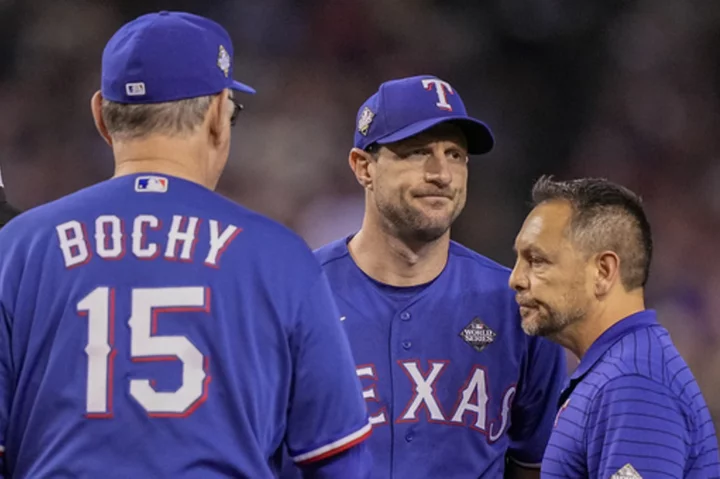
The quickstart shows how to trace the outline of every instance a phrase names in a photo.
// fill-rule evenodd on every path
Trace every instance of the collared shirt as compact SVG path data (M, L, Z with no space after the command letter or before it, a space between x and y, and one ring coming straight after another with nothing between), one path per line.
M623 319L604 332L589 348L560 398L558 415L542 464L542 477L581 478L720 478L717 440L711 417L695 378L673 344L667 330L658 323L654 310L645 310Z

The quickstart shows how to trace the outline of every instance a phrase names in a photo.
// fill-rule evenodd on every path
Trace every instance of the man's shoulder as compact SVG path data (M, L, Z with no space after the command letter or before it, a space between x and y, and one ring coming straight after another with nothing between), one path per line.
M467 276L468 284L473 284L477 282L482 282L500 286L509 289L508 282L511 273L511 269L455 241L451 241L449 249L449 262L453 267L453 273Z
M5 238L20 242L31 238L54 237L57 226L69 221L77 221L91 234L98 217L105 215L116 216L125 223L123 229L133 229L133 220L139 215L153 215L159 218L176 214L201 217L203 221L216 220L220 229L231 223L243 232L243 238L247 238L256 255L263 251L272 251L274 255L281 257L304 255L312 259L311 251L303 239L288 227L277 221L243 206L215 192L201 188L194 188L184 191L180 198L161 203L144 202L136 199L123 190L123 178L104 181L82 189L53 201L29 209L15 218L0 231L0 241Z
M314 250L313 252L315 257L322 266L325 267L337 260L348 256L349 252L347 246L348 238L344 237L331 242Z
M594 376L605 383L612 381L616 382L621 381L623 377L643 378L672 389L679 377L685 384L687 375L692 375L684 360L672 342L668 331L659 324L635 330L623 336L608 348L599 360L593 369Z
M596 367L591 370L583 380L583 386L578 388L580 394L586 401L588 409L593 405L598 407L603 403L622 401L634 406L627 411L635 410L639 411L646 410L653 405L671 404L684 411L689 400L676 378L664 366L662 362L653 358L638 356L635 352L625 351L617 356L607 354Z
M40 236L44 233L48 233L54 231L54 227L66 214L75 205L82 207L85 202L83 198L83 194L84 190L77 192L38 206L32 207L22 212L0 230L0 239L12 239L19 242L26 241L28 236Z

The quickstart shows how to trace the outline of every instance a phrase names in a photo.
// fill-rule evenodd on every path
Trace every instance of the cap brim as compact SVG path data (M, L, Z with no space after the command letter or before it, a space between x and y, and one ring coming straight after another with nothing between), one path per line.
M468 145L468 153L475 155L483 154L491 151L494 145L494 137L489 127L484 123L476 119L465 116L446 116L442 117L424 120L410 125L377 140L376 143L383 145L403 140L418 134L442 123L452 123L458 126L462 131L466 138Z
M250 94L256 94L256 90L253 88L247 85L234 80L233 81L231 89L238 91L239 91Z

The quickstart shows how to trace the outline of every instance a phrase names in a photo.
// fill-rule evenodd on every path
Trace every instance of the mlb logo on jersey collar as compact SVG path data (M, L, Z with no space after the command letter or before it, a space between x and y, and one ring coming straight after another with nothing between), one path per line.
M468 344L478 352L482 352L485 348L493 342L496 336L496 333L483 323L479 317L475 317L460 333L459 336Z
M136 178L135 187L135 192L146 192L163 193L167 192L168 188L168 179L164 177L156 176L141 176Z

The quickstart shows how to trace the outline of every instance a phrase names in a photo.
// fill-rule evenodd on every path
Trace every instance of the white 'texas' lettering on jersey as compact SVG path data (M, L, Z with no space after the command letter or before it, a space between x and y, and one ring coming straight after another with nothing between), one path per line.
M398 361L398 365L410 380L412 395L406 406L395 419L395 423L417 422L422 419L421 409L425 409L427 422L442 425L465 426L484 434L490 444L503 437L509 426L511 409L517 387L513 383L504 392L498 415L490 417L488 411L490 397L488 372L485 367L477 365L472 368L467 378L457 392L457 400L452 410L446 414L436 395L437 390L448 385L441 385L443 372L452 367L449 361L428 361L426 372L422 372L419 361ZM368 403L371 424L378 426L388 423L387 407L383 405L383 400L393 400L389 398L380 398L376 386L378 379L375 366L371 364L357 366L357 376L362 380L372 380L370 387L363 389L363 396ZM378 403L380 407L372 407L370 403Z

